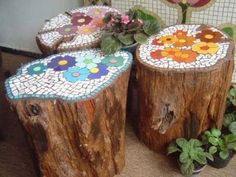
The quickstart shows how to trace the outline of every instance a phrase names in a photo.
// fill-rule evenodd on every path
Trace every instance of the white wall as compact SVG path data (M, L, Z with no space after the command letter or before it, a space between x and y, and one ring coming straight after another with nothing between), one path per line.
M35 38L36 34L43 24L45 20L55 16L60 13L80 6L82 5L83 0L0 0L0 46L10 47L10 48L40 53L36 43Z

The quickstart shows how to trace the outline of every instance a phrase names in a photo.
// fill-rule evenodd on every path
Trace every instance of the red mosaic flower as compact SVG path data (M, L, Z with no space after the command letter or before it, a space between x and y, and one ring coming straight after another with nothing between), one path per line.
M212 0L166 0L169 2L175 4L181 4L179 3L187 4L192 7L200 7L204 6L210 2Z
M162 50L157 50L150 53L150 54L153 59L157 59L158 60L163 58L162 53L161 55Z
M222 40L223 35L219 32L217 31L213 31L210 29L205 29L203 30L195 36L198 38L202 41L205 42L215 42L213 43L221 42Z
M57 29L56 31L60 32L59 33L59 34L64 35L68 35L75 34L77 31L77 27L72 25L66 25L64 26L63 26Z
M76 26L81 26L89 24L92 20L93 19L89 16L85 15L75 15L77 16L72 16L71 23Z

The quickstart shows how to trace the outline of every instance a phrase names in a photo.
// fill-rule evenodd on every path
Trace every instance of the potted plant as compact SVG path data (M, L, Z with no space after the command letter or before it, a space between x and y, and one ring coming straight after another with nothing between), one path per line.
M181 173L185 176L191 176L192 174L196 174L201 172L203 170L207 163L207 159L212 160L213 160L213 158L211 154L207 152L202 148L202 142L196 139L190 139L188 142L186 139L182 138L179 138L175 140L177 141L171 143L168 147L168 155L170 154L177 153L178 155L178 162L180 166Z
M106 25L103 30L104 30L104 33L101 40L101 49L104 53L108 55L114 53L121 48L129 51L132 52L134 51L137 45L137 44L141 44L145 42L149 36L155 34L159 32L159 24L155 18L150 15L146 14L140 10L130 10L129 12L124 15L118 14L120 13L109 12L106 14L103 20Z
M213 167L218 168L222 168L226 166L232 157L232 152L235 151L236 151L236 135L232 134L224 135L222 135L220 130L215 128L213 128L209 131L205 131L202 137L202 140L203 144L207 147L209 153L213 155L214 159L214 161L210 162L212 161L207 162Z
M232 133L236 135L236 90L235 86L232 86L229 91L228 93L226 105L226 111L224 116L223 127L223 131L228 133Z

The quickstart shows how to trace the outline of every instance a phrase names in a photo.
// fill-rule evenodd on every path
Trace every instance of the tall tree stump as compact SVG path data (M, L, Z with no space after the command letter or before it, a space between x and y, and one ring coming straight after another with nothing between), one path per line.
M137 126L139 138L152 149L159 152L163 152L164 148L173 140L179 137L183 137L188 138L197 137L208 128L215 127L221 128L222 124L227 92L230 86L234 63L234 43L225 35L215 28L202 25L177 25L166 28L157 35L150 38L146 44L141 45L136 54L137 58L137 71L138 93L138 118Z
M81 49L96 47L98 46L103 33L102 34L102 29L105 25L103 21L103 18L107 12L119 12L115 9L107 6L87 6L89 7L84 7L65 12L58 15L46 21L44 25L38 33L36 39L38 46L42 52L42 53L47 55L64 51L71 51Z
M103 56L100 50L85 50L54 55L41 60L37 60L21 67L17 74L6 81L7 94L13 106L17 112L20 120L27 133L38 160L40 169L43 177L111 177L121 172L125 162L124 158L126 97L130 70L132 59L132 55L127 52L118 52L110 56Z

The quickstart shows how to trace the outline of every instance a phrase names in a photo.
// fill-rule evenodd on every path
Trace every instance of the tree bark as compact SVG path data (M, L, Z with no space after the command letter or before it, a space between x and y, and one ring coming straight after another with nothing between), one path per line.
M139 137L147 146L156 151L161 152L165 152L164 150L169 143L178 137L191 138L196 138L204 131L209 128L214 127L221 128L223 120L223 116L225 109L225 105L227 92L231 84L231 80L234 66L233 60L234 54L234 44L231 42L226 58L220 60L213 66L200 69L177 70L173 69L162 69L152 68L147 65L143 64L139 56L139 49L136 54L137 60L137 76L138 100L139 98L137 112L138 110L137 128Z
M116 174L120 173L125 163L124 156L125 124L126 97L130 68L119 76L111 85L104 89L93 98L89 100L74 102L67 102L60 100L51 100L29 99L11 101L16 110L23 125L29 136L30 141L37 155L38 160L41 172L43 177L111 177Z

